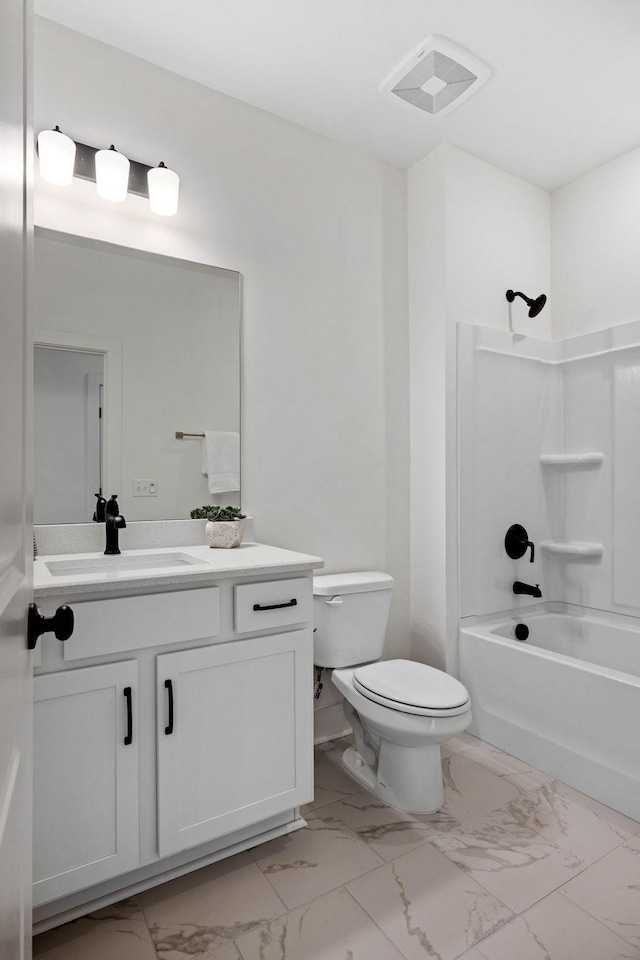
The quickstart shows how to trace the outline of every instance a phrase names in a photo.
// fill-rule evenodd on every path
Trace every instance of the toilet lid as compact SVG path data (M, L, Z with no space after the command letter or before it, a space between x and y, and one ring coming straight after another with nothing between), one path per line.
M442 671L418 662L403 660L392 660L376 662L356 669L353 675L354 685L363 695L381 703L386 703L393 708L410 712L426 710L445 713L464 706L469 703L469 694L465 687L458 680Z

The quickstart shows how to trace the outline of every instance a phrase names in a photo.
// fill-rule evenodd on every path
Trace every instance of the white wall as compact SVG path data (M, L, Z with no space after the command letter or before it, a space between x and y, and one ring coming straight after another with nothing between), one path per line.
M638 265L640 250L640 147L602 166L556 191L552 196L554 325L556 338L568 337L637 319L640 315L640 272Z
M447 390L446 347L447 326L445 277L446 272L446 153L440 147L408 172L409 293L411 356L411 635L413 657L443 668L445 661L444 639L447 628L447 591L456 590L446 575L448 532L446 511L447 467L446 394Z
M408 654L408 442L408 325L406 275L406 175L401 170L45 20L35 18L35 130L58 125L74 138L97 146L114 144L132 158L149 163L163 161L181 175L180 211L168 221L151 215L146 200L131 196L115 207L96 198L94 185L76 180L68 190L48 186L36 178L35 218L38 225L238 270L243 275L243 317L242 504L255 517L257 539L324 556L328 572L380 567L397 579L386 650L390 656Z
M518 299L510 310L504 295L508 288L520 289L531 297L550 290L550 197L549 193L447 144L439 148L409 171L408 194L409 240L409 284L411 344L411 499L412 653L415 658L455 671L458 612L457 440L456 417L456 323L462 321L514 332L546 337L551 335L550 304L536 320L528 320L525 304Z
M449 323L462 322L506 329L543 339L551 339L556 295L551 296L543 311L535 319L529 319L526 304L518 297L510 309L505 297L506 289L521 291L531 297L551 293L551 195L544 190L454 147L446 147L447 176L446 257L447 318Z

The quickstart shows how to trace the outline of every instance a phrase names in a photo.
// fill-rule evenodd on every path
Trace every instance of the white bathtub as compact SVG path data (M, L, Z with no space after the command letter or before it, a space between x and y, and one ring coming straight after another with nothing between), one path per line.
M640 821L640 619L605 613L562 603L547 603L492 616L463 618L460 631L460 678L471 694L473 721L469 731L633 818ZM524 622L531 630L525 643L515 639L515 625Z

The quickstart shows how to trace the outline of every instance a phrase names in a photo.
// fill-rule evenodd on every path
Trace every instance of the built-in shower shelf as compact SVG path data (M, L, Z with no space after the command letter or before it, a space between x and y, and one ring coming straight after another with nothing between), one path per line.
M603 462L604 458L604 454L599 452L589 452L585 453L565 454L544 454L540 456L540 462L542 466L553 468L598 468Z
M542 541L541 546L542 550L548 553L575 559L590 559L599 558L603 555L604 549L603 544L595 542L569 541Z

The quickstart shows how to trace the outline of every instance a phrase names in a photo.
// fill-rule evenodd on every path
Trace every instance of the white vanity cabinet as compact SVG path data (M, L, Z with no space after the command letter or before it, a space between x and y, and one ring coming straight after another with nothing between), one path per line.
M138 865L138 738L137 734L138 664L134 659L115 663L34 677L34 902L44 902L125 872Z
M310 632L304 630L161 655L157 656L158 752L158 852L163 856L213 839L308 801L310 795L309 744L311 738L308 726L310 691Z
M313 797L313 679L312 584L309 565L302 575L236 578L170 589L106 596L62 594L36 599L46 616L66 602L75 610L76 630L66 645L47 635L35 671L34 928L36 932L164 880L305 825L297 809Z

